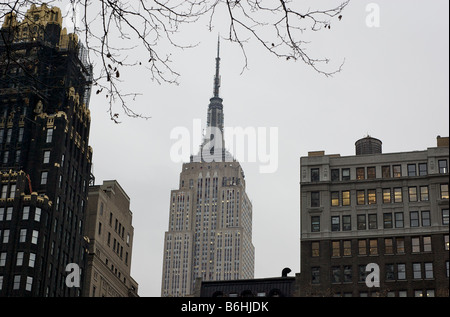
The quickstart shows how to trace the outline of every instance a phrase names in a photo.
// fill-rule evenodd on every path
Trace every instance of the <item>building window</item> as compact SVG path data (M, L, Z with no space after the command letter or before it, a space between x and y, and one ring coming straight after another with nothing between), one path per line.
M46 138L46 143L50 143L52 142L53 134L53 129L51 128L49 129L47 129Z
M11 142L12 130L13 129L7 129L6 142L6 143L10 143Z
M320 255L320 243L318 242L313 242L311 243L312 257L319 257Z
M21 229L20 232L19 238L19 242L26 242L27 229Z
M449 225L449 209L442 209L442 225ZM1 217L0 215L0 219L1 221Z
M340 180L340 176L339 169L331 169L331 181L333 182L338 181Z
M0 252L0 267L4 267L6 263L6 258L7 254L6 252L2 252L1 254Z
M342 179L343 181L350 180L350 169L348 168L343 168L342 171Z
M35 215L34 219L36 222L40 222L41 214L41 208L37 207L36 207L35 211Z
M397 279L400 280L405 280L406 278L406 264L402 263L398 263L400 264L397 264Z
M423 176L427 175L427 163L421 163L417 164L419 165L419 176Z
M395 280L394 265L395 264L386 264L385 267L385 277L386 281L393 281Z
M365 178L365 168L363 167L358 167L360 168L356 168L356 179L359 180L364 180Z
M416 202L417 200L417 187L410 187L408 188L409 202Z
M332 241L332 257L340 257L340 241Z
M350 191L342 191L342 205L345 206L350 206L351 201L350 200Z
M382 166L382 177L385 178L389 178L391 177L390 172L390 166Z
M421 279L422 277L421 267L421 263L413 263L413 278L416 279Z
M391 203L391 189L389 188L385 189L383 189L383 203Z
M384 229L389 229L393 228L392 215L392 213L384 213L383 216L383 223Z
M33 244L37 244L39 233L37 230L33 230L32 235L31 243Z
M422 211L421 214L422 226L431 226L430 211Z
M47 184L48 173L49 172L45 171L41 173L41 180L40 184L43 185Z
M311 207L319 207L320 205L320 192L311 192Z
M374 167L367 167L367 179L375 179L376 177L376 168Z
M341 283L341 270L340 266L334 266L332 267L332 271L331 282L334 283Z
M320 232L320 216L311 216L311 232Z
M359 214L361 215L357 215L357 229L360 230L366 230L366 215L364 214Z
M385 254L394 254L393 243L393 239L391 238L386 238L384 239L385 247Z
M368 203L369 205L374 204L376 204L376 190L374 189L368 189Z
M311 270L311 275L312 280L311 281L312 284L320 284L320 268L318 267L312 267Z
M343 215L342 218L342 230L345 231L351 231L351 215Z
M426 262L425 264L424 262L425 275L425 279L432 279L434 278L433 273L433 263L431 262Z
M420 239L418 237L415 237L411 238L412 249L412 253L419 253L420 251Z
M351 241L349 240L345 240L347 241L343 241L343 255L346 256L351 256Z
M367 273L369 272L366 272L366 265L359 265L358 268L358 282L365 282L365 281L367 277ZM364 297L367 297L367 293L364 293L365 295ZM360 296L363 297L362 295L363 293L360 293Z
M408 176L417 176L416 171L416 164L408 164L407 166Z
M404 226L404 219L403 212L397 212L394 214L395 220L395 228L403 228Z
M448 184L441 184L440 187L440 195L441 199L447 199L448 201L449 197Z
M377 220L377 214L370 214L368 215L369 221L369 229L378 229Z
M344 267L344 283L348 283L352 282L352 266L348 265L347 265L345 266Z
M339 206L339 192L331 192L331 206Z
M438 160L439 172L440 174L444 174L448 173L448 171L447 160Z
M361 255L367 255L367 241L365 240L358 240L358 254Z
M410 214L410 227L419 227L419 212L417 211L411 211Z
M44 150L43 163L45 164L50 162L50 151L46 150L45 152Z
M405 242L404 238L396 238L396 248L397 254L405 254Z
M334 231L340 231L340 216L332 216L331 219L331 230Z
M319 180L319 168L311 168L311 182L318 182Z
M364 205L365 203L365 190L357 190L357 204L360 205Z
M378 240L376 239L370 239L369 242L369 255L378 255Z
M394 203L401 203L402 201L402 188L394 188Z
M428 201L429 199L429 197L428 186L420 186L420 200L423 201Z
M431 236L424 236L423 239L423 251L426 252L430 252L432 251Z
M31 291L32 289L33 278L29 276L27 276L25 290L27 291Z
M396 178L400 177L402 176L401 169L401 165L393 165L393 177Z
M13 285L13 290L19 290L20 288L20 281L21 277L20 275L16 275L14 276Z
M8 163L9 155L9 151L4 151L3 156L3 164L7 164Z
M33 268L35 267L35 263L36 255L35 253L30 253L28 266Z

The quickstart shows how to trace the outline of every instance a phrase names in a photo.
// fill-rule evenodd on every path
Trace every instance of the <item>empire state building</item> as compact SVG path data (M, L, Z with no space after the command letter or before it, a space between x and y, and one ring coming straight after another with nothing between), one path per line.
M180 174L179 188L171 191L170 198L170 209L168 229L165 233L161 292L161 296L185 296L193 294L195 279L200 278L204 281L246 279L252 279L254 275L254 247L252 243L252 206L245 190L245 177L242 167L225 148L223 133L224 122L223 99L219 96L220 82L220 42L218 44L213 96L210 100L207 115L207 130L198 154L192 155L189 163L184 163Z

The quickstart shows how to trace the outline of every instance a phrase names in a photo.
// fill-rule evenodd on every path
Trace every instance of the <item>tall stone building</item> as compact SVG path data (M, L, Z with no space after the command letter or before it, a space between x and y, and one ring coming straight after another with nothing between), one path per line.
M134 230L132 223L132 213L130 209L130 198L116 180L104 181L102 185L90 185L86 224L86 235L89 240L84 292L82 296L89 297L137 297L138 284L131 276L131 264Z
M14 13L5 14L0 34L0 175L1 187L0 210L0 296L81 296L81 287L67 287L65 281L68 274L65 269L70 262L76 265L84 272L86 240L83 235L92 157L92 149L89 145L90 112L88 103L91 83L92 69L85 59L85 51L74 34L68 34L62 27L62 15L60 9L55 7L50 8L43 4L40 8L32 5L20 22Z
M219 97L220 80L219 69L219 48L216 60L216 73L214 79L214 93L208 108L207 121L207 132L198 154L191 157L190 162L183 164L179 182L179 189L171 190L168 232L165 232L161 296L185 296L194 294L195 279L200 278L204 281L242 279L249 279L254 277L254 247L252 243L252 205L245 191L245 177L241 166L225 148L223 133L224 120L222 98Z
M308 156L300 158L301 180L301 280L299 289L302 296L448 296L449 280L449 155L448 138L437 137L437 146L421 151L382 153L382 142L369 136L356 142L356 156L325 155L324 151L310 152ZM365 278L371 274L367 285ZM378 276L379 285L374 284Z

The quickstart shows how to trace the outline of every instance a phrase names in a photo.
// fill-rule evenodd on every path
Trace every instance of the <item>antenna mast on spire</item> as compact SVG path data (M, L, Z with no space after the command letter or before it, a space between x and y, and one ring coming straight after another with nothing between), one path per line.
M214 97L219 97L220 81L220 76L219 72L220 68L220 34L218 37L217 53L216 62L216 72L214 80Z

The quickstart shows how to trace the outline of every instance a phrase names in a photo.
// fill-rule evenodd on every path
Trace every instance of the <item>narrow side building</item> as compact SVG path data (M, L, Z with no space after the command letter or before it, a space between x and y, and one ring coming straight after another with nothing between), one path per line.
M100 185L89 186L89 197L87 210L86 233L89 244L88 248L87 265L85 276L85 286L83 296L90 297L138 297L138 284L131 276L131 264L134 230L132 223L132 213L130 209L130 198L116 180L109 180Z

